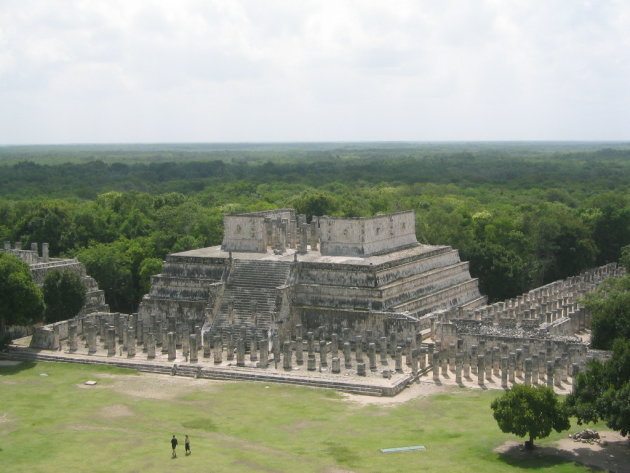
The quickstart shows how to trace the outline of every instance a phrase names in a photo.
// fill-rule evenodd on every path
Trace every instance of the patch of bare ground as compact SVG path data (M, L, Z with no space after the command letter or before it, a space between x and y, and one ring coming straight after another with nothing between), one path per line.
M458 391L456 386L438 385L420 382L422 383L415 383L410 385L397 395L393 397L386 397L368 396L346 393L342 393L343 399L355 403L359 407L371 405L378 405L384 407L394 407L400 404L419 397L424 397L436 394Z
M321 472L324 473L355 473L354 471L350 470L343 469L338 467L330 466L331 467L327 467Z
M113 384L109 385L115 392L122 394L144 399L171 400L198 390L202 390L205 392L211 392L216 389L220 382L212 380L202 379L186 378L174 376L141 373L138 375L116 375L102 374L98 377L114 379Z
M6 412L0 412L0 434L3 435L7 434L17 428L17 424L15 421L15 419Z
M588 467L614 473L630 473L630 439L623 437L616 432L608 431L599 431L601 441L607 442L606 446L596 443L581 443L569 438L558 441L551 446L536 446L533 451L527 451L522 448L523 444L515 441L509 441L494 449L494 452L508 455L514 458L525 459L524 458L557 456Z
M106 406L100 409L99 412L100 415L106 418L115 418L133 416L134 414L132 409L125 405L121 404L114 404L116 405Z

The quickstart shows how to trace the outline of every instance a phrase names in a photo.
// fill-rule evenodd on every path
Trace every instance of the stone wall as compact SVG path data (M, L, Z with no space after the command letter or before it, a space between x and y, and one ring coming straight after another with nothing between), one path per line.
M273 239L269 223L270 220L275 220L286 221L289 228L284 228L285 236L287 231L295 233L296 218L294 209L280 209L276 210L234 215L224 215L224 236L222 247L223 251L246 252L265 252Z
M321 254L333 256L367 256L389 252L401 248L418 244L415 234L415 211L406 211L393 214L364 218L353 218L319 217L319 224L321 243Z

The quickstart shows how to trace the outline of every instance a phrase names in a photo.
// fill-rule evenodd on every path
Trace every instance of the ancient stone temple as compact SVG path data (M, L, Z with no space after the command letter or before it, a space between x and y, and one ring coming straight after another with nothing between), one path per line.
M222 245L168 255L161 274L153 277L151 289L140 305L138 318L146 324L158 324L176 331L177 326L186 326L185 333L192 333L196 327L202 328L204 338L231 333L246 334L247 338L262 331L272 334L290 333L300 326L305 331L321 329L328 333L341 333L344 328L354 331L370 330L380 334L423 329L422 316L435 311L457 307L471 310L484 305L486 301L479 293L477 280L470 277L468 263L460 261L458 252L451 247L418 244L415 234L415 213L411 211L365 218L314 217L310 223L290 209L224 216L224 239Z

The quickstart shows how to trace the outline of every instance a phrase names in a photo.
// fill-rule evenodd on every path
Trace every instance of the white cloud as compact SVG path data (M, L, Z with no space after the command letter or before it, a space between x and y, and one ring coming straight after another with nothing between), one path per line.
M630 64L630 4L620 1L578 2L574 0L543 1L385 0L240 0L93 0L89 1L3 0L0 11L0 143L23 143L127 141L378 140L628 139Z

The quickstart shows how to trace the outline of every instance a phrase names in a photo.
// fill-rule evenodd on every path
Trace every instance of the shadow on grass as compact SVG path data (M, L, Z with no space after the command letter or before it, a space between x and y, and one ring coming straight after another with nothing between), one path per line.
M36 362L28 361L24 361L18 363L14 365L8 365L0 366L0 375L12 375L34 368L37 364Z
M498 454L497 458L511 466L528 469L546 468L566 464L580 464L588 468L594 472L599 471L629 471L624 469L620 470L615 469L609 470L609 467L615 465L607 465L603 460L600 452L594 452L587 449L582 449L576 450L574 454L552 447L537 447L532 451L525 450L519 445L513 445L503 452Z

